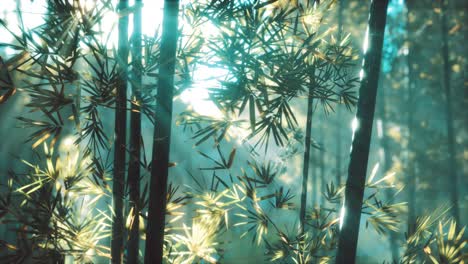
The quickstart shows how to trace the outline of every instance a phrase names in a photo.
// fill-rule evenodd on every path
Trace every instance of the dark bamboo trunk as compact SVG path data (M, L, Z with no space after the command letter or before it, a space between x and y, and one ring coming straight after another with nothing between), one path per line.
M336 263L355 263L361 213L367 169L376 97L380 68L382 50L387 12L388 0L372 0L370 7L370 12L368 28L369 32L368 39L368 50L364 51L363 74L360 86L356 117L358 124L353 136L353 140L345 192L344 211L339 237Z
M173 97L174 89L174 76L176 56L178 25L179 0L165 0L160 53L160 66L158 83L155 123L156 121L153 142L151 180L150 183L150 196L148 212L148 221L146 233L145 264L157 263L162 263L164 237L167 185L171 130Z
M407 159L406 171L408 196L408 235L412 235L414 233L416 225L416 220L417 204L416 197L417 189L416 191L417 175L415 174L414 163L415 161L413 157L414 146L413 141L413 135L414 131L413 126L413 108L411 104L414 100L414 89L412 83L411 77L408 77L408 97L407 101L408 107L408 116L407 120L408 134Z
M307 113L306 128L304 152L303 167L302 190L301 194L300 213L300 233L303 234L305 229L305 220L307 201L307 187L309 172L310 155L311 135L312 123L313 105L313 101L312 92L314 85L314 78L312 75L307 96L308 97L307 104Z
M445 103L446 111L446 123L449 157L449 174L450 179L449 184L449 192L452 205L451 209L451 213L456 222L459 223L460 217L458 203L458 180L456 160L455 139L452 108L451 81L451 67L449 59L448 44L448 31L446 14L447 0L441 0L441 19L442 41L443 74L443 81L445 90L446 104Z
M132 101L130 119L130 159L128 171L128 182L130 206L132 209L132 215L133 221L130 227L129 241L127 247L127 263L138 263L139 241L139 237L140 189L140 167L141 145L141 114L140 110L142 78L142 36L141 29L142 23L141 12L142 0L135 0L136 9L134 15L134 27L132 41L132 76L131 80L132 88Z
M115 128L113 181L113 219L111 245L111 263L122 263L124 222L123 219L123 203L124 189L125 173L126 151L126 104L127 82L128 37L128 16L120 16L118 23L118 30L119 34L118 51L119 79L117 86L115 109ZM129 6L127 0L120 0L118 7L119 11L126 9Z
M414 151L413 126L413 117L415 109L414 106L415 101L414 98L414 74L412 66L413 62L412 56L413 52L412 43L410 37L412 33L409 17L411 9L410 3L406 0L407 16L406 18L407 22L407 33L408 53L406 57L407 61L407 97L406 104L408 108L407 118L408 138L406 166L406 172L408 196L408 224L407 235L413 235L416 223L416 214L417 210L416 199L416 188L417 176L414 172L415 165L412 152Z

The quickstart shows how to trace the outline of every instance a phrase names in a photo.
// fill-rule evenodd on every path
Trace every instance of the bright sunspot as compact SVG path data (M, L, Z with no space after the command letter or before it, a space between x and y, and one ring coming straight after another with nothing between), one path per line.
M194 85L186 90L181 94L180 98L184 103L188 104L192 107L194 111L201 115L204 115L214 117L222 117L222 113L210 98L209 93L209 88L219 88L219 83L217 82L227 74L227 70L219 68L214 67L202 66L198 66L193 75Z
M340 210L339 226L340 230L341 230L343 223L345 215L346 210L345 207L344 202L343 200L343 204Z

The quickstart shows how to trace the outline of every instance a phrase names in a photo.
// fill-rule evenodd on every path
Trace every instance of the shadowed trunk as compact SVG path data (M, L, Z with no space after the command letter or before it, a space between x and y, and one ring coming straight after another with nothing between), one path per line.
M130 121L130 159L128 171L128 182L130 205L133 221L131 222L129 238L127 249L128 255L127 259L128 263L138 263L139 241L139 222L140 204L139 200L140 194L140 167L141 145L141 111L140 107L141 99L142 73L142 36L141 29L142 23L141 12L142 0L135 0L136 9L134 15L134 27L132 41L132 77L131 81L132 87L132 99Z
M356 117L357 123L357 127L354 132L346 185L344 206L338 244L338 249L336 259L336 263L355 263L356 252L364 191L368 161L377 89L380 70L380 66L382 50L385 28L388 0L372 0L370 7L370 13L368 27L368 44L364 51L364 58Z
M118 62L120 78L117 85L115 109L115 128L113 172L113 219L111 245L111 263L122 263L124 222L123 219L123 203L124 189L125 173L126 151L126 104L127 82L128 39L128 16L120 16L118 23L118 32L119 36L118 47ZM117 10L121 11L129 7L127 0L120 0Z
M414 160L412 157L412 151L414 151L413 127L414 103L414 80L413 76L414 74L412 66L413 62L412 57L413 52L412 43L410 37L412 33L409 15L411 10L410 4L406 0L407 16L406 18L407 22L407 37L408 53L406 57L407 67L407 97L406 104L408 108L407 118L408 140L406 166L408 197L408 229L407 231L408 235L413 235L416 224L416 188L417 176L414 172Z
M150 186L150 196L148 212L148 221L146 233L145 264L162 263L163 255L164 234L165 220L167 185L172 115L172 111L174 87L174 76L176 55L178 28L179 0L165 0L160 53L160 64L157 95L155 122L156 123L153 140L152 163Z
M442 41L443 74L443 84L445 89L446 105L445 103L446 111L446 123L449 157L449 173L450 181L449 186L450 198L452 207L451 209L451 213L457 223L459 223L460 217L458 203L458 180L456 159L455 142L452 107L451 84L451 67L449 59L448 44L448 31L446 14L447 4L448 0L441 0L441 19Z
M303 169L302 190L301 194L300 215L300 234L304 233L305 227L305 219L307 202L306 197L307 199L307 187L309 172L310 155L311 139L312 120L313 108L313 103L312 90L314 86L314 78L312 73L311 82L309 85L307 107L306 133L305 138L305 147L303 163Z

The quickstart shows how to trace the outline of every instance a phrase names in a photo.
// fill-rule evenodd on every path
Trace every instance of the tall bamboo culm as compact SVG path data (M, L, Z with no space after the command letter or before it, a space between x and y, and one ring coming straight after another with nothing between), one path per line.
M145 264L162 263L163 254L165 219L168 172L172 117L172 111L174 87L174 77L178 31L179 0L165 0L160 53L160 66L157 91L157 100L155 112L155 123L156 123L153 140L152 163L150 186L150 197L148 209L148 219L146 233Z
M370 7L370 13L368 25L368 30L365 42L363 66L361 76L359 94L353 139L348 170L348 176L345 189L344 206L341 213L340 230L336 260L337 264L345 264L355 263L356 254L359 229L367 169L375 106L380 68L382 49L385 29L388 0L372 0Z
M119 72L119 78L116 91L115 110L115 123L113 173L113 187L112 191L113 199L113 216L111 246L111 262L121 264L123 255L123 235L124 231L123 210L124 185L125 181L126 147L126 109L127 77L128 71L127 67L128 59L128 16L124 15L119 17L118 24L118 56L117 60ZM119 13L128 8L128 0L120 0L118 6Z
M142 34L141 30L142 24L142 0L135 0L135 10L133 18L133 31L131 52L132 56L132 76L131 80L132 90L130 122L130 158L128 172L128 179L127 183L129 190L129 196L131 212L131 217L133 220L129 229L129 239L127 247L127 263L138 263L139 243L139 227L140 223L139 219L140 209L140 169L141 141L142 137L141 132L141 110L140 106L141 100L142 74Z

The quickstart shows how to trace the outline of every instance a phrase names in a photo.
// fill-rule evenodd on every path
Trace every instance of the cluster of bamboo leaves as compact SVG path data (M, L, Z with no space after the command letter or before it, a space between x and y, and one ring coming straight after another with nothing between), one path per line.
M7 254L1 255L2 262L9 263L21 263L25 262L46 263L50 261L63 262L66 255L74 256L76 261L85 263L90 262L97 256L109 257L109 248L100 242L109 236L111 222L107 212L100 210L97 205L102 198L110 195L110 190L102 186L103 182L92 173L91 162L89 156L79 153L75 147L65 149L61 156L54 155L54 151L45 144L43 151L38 152L34 161L23 161L29 169L23 173L10 172L10 178L7 186L8 190L3 190L7 195L1 199L2 215L2 223L16 226L17 240L15 245L3 241L1 249L7 249Z
M465 227L461 228L458 226L454 219L447 219L446 215L450 210L450 206L441 206L429 214L418 217L415 224L414 233L406 236L405 250L399 263L432 263L436 264L443 263L463 263L467 256L464 251L467 241L463 239Z
M281 146L285 145L289 136L299 124L296 117L297 110L291 106L299 99L310 96L320 101L326 111L332 110L335 103L343 103L350 109L357 101L353 90L358 79L350 74L350 69L354 64L352 60L352 52L348 38L336 39L333 34L336 27L322 26L333 1L329 1L314 8L313 1L306 1L306 4L282 6L278 3L263 5L257 1L250 3L241 3L221 1L215 1L200 11L196 9L204 18L203 23L209 23L218 29L218 34L205 39L206 58L199 62L210 67L225 69L228 73L220 82L220 86L211 88L210 98L225 113L226 119L215 120L195 133L200 143L212 136L216 136L218 141L222 140L231 126L236 126L239 121L246 119L250 125L251 133L248 138L256 138L256 145L268 147L270 140ZM187 114L183 120L187 123L210 123L206 118Z
M98 31L99 22L106 13L113 9L109 2L103 2L91 9L84 8L79 1L48 1L44 24L32 29L25 28L20 14L19 19L20 34L14 34L4 20L1 25L9 30L15 41L11 43L1 43L16 51L15 56L7 61L5 67L16 76L14 87L19 87L21 100L25 101L26 114L18 118L20 127L31 128L32 132L28 139L37 158L32 161L22 160L26 167L23 172L16 170L11 172L6 198L1 200L5 213L1 221L15 227L17 238L16 246L5 242L7 252L1 256L7 262L33 261L38 263L50 261L62 263L67 255L81 262L92 262L96 256L109 257L109 247L101 242L109 238L111 224L110 211L98 209L107 207L104 201L109 200L110 193L108 172L110 168L107 158L110 144L102 120L102 112L110 110L113 104L113 88L116 78L115 61L102 41L104 34ZM44 145L44 151L38 151L40 145Z

